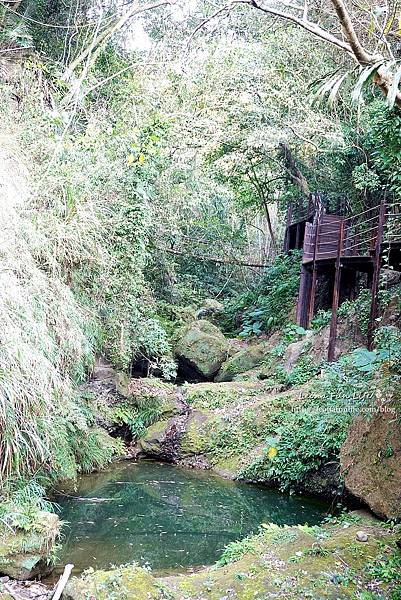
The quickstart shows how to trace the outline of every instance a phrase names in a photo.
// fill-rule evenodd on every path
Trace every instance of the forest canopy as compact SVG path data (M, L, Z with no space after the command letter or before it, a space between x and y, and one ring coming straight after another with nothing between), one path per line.
M100 441L91 434L82 448L81 432L91 427L95 418L81 406L75 414L73 427L59 403L65 389L74 406L78 386L90 370L96 353L105 353L117 368L128 371L143 360L151 371L168 379L175 375L171 336L177 322L182 323L208 298L228 301L226 328L231 332L251 331L260 320L252 316L260 305L276 311L276 319L263 321L264 332L282 325L299 280L291 262L280 271L276 261L282 250L286 206L318 191L326 201L345 202L356 212L378 204L383 197L397 199L401 190L401 150L399 105L400 57L400 12L397 4L346 5L340 0L322 2L250 1L225 2L44 0L0 0L0 53L2 118L30 165L31 192L25 206L3 218L10 238L19 238L25 262L33 269L28 286L21 263L15 278L14 249L8 247L9 290L25 299L18 312L41 317L29 333L19 321L19 343L7 344L5 359L16 383L28 372L29 385L21 383L29 411L46 415L56 395L52 439L62 439L70 470L92 468L86 453ZM40 418L29 435L38 442L29 459L13 463L11 447L25 414L18 384L10 387L14 405L2 471L36 470L42 464L53 473L62 462L54 454ZM39 367L30 370L16 359L22 338L29 358L43 332ZM264 299L270 281L279 281L285 298ZM42 390L40 407L30 405L28 389ZM73 315L74 329L68 336L67 315ZM49 383L46 372L50 360L55 378ZM40 300L45 292L49 297L46 308Z

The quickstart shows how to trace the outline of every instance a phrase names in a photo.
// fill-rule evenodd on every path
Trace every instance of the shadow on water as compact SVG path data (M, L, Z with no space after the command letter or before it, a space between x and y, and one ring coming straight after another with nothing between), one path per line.
M213 563L220 555L225 545L256 531L261 523L292 524L308 523L312 525L321 521L327 511L327 505L315 500L285 495L264 487L228 481L207 472L180 469L171 465L147 461L116 463L108 471L81 477L76 491L69 495L58 495L56 501L60 507L60 518L68 523L64 529L63 547L60 558L60 568L68 562L73 562L77 573L89 567L104 568L134 561L142 565L148 564L157 573L183 570Z

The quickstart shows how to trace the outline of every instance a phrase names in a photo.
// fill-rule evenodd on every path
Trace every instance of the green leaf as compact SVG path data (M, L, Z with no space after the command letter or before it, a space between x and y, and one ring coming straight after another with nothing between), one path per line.
M400 66L395 73L393 77L393 81L387 96L387 103L390 108L393 108L395 103L396 97L399 90L399 85L401 78L401 66Z

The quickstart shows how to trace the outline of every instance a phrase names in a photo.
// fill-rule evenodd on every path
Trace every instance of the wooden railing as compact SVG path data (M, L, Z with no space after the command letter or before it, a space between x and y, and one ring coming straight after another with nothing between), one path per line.
M317 213L313 223L306 223L303 254L303 264L309 263L316 260L320 261L330 259L334 259L338 256L359 259L368 259L373 257L378 239L380 244L393 244L401 241L401 209L399 204L387 204L382 204L346 218L335 215L328 215L323 212Z

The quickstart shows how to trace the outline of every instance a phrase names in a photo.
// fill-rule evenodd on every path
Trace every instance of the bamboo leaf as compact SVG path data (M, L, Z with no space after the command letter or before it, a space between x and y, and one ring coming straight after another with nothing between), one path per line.
M355 102L359 102L362 94L362 89L364 85L373 74L383 63L383 61L381 61L363 69L363 70L356 84L352 94L352 100Z
M329 95L328 100L328 104L330 108L333 106L335 100L338 93L340 87L344 80L349 74L348 70L347 72L339 76L333 86Z
M338 75L337 73L332 77L330 78L326 81L319 87L315 93L312 98L312 105L319 100L320 100L324 97L327 92L329 92L336 83L338 79Z

